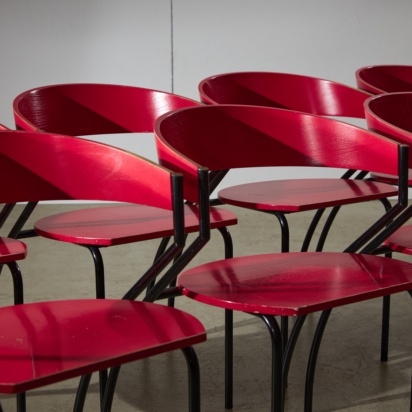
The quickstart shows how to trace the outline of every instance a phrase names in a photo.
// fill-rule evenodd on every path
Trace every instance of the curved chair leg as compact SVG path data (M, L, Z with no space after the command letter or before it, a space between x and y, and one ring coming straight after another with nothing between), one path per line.
M168 306L170 307L174 307L175 305L175 296L173 296L168 298ZM177 275L170 284L169 287L171 288L176 287L177 281ZM181 256L182 252L181 252L174 258L174 262L176 262L179 258ZM185 238L185 244L188 235L186 233Z
M316 329L314 338L313 340L308 362L307 369L305 389L305 399L304 412L312 412L313 394L314 379L316 364L317 359L321 342L326 325L328 320L331 313L331 309L322 312Z
M189 403L189 412L200 412L200 372L198 360L196 353L192 347L188 347L181 349L185 357L188 369ZM101 408L101 412L111 412L116 385L120 371L120 366L111 369L105 390L105 392Z
M283 356L283 379L285 388L286 390L288 379L288 375L292 358L296 344L302 328L307 317L305 314L301 316L297 317L287 342Z
M272 345L272 393L271 412L283 412L284 408L284 393L283 370L283 351L282 336L280 328L277 322L273 316L258 315L264 322L268 328L271 337Z
M301 251L304 252L308 251L309 247L315 231L326 209L325 208L321 209L318 209L315 214L312 220L308 230L305 236L304 241L302 245ZM341 179L348 179L353 176L357 170L349 169L341 177ZM365 177L367 173L361 172L357 175L357 179L361 179ZM334 217L333 217L330 223L330 225L333 221ZM327 235L325 232L325 239ZM319 243L317 247L320 247ZM329 231L329 229L326 230Z
M181 349L185 357L188 368L189 394L189 412L200 412L200 408L201 404L200 399L200 372L198 360L196 353L192 347L188 347Z
M223 237L225 249L225 259L232 258L233 256L233 240L230 232L228 228L226 227L222 227L217 229Z
M105 299L105 285L104 266L103 259L99 247L87 246L86 247L90 252L93 258L95 270L96 294L96 298L101 299Z
M290 237L289 226L286 218L284 214L277 212L273 214L277 217L281 227L281 253L285 253L289 252L290 246L289 241L290 243ZM288 317L281 317L281 325L282 335L283 349L285 349L285 346L288 339Z
M309 248L312 239L315 231L320 221L320 220L324 213L326 209L318 209L315 214L312 220L308 230L306 233L301 249L301 252L307 252Z
M389 337L390 307L390 295L383 298L382 318L381 341L381 353L380 358L382 362L388 361ZM316 250L318 252L322 251L328 234L335 218L340 209L340 206L332 208L332 209L324 225L323 229L319 238ZM380 199L380 200L384 207L386 212L392 207L388 199Z
M92 375L90 373L89 375L85 375L81 377L79 385L77 391L75 402L73 410L75 412L79 412L83 411L84 406L89 384L91 380Z
M96 299L105 299L105 286L104 265L102 256L99 248L91 246L86 246L90 252L93 258L95 269L96 295ZM99 371L99 378L100 394L101 404L103 401L104 396L104 392L107 382L108 374L107 370Z
M112 408L113 399L114 397L115 389L120 371L120 366L111 369L105 390L104 396L103 400L101 404L101 412L110 412Z
M262 319L267 326L270 333L272 345L272 393L271 412L283 412L284 406L283 354L283 347L281 330L276 320L273 316L255 315ZM233 311L226 309L225 312L225 396L225 409L232 409L233 405Z
M233 409L233 311L225 308L225 409Z
M17 262L8 262L7 265L11 273L13 281L14 295L14 304L23 304L24 299L23 294L23 281L20 268Z
M13 226L8 236L9 237L17 239L25 238L26 237L24 233L26 231L22 231L23 227L29 218L36 207L38 203L39 202L28 202L25 206L21 214ZM34 231L32 230L27 230L31 234L27 237L32 237L32 235Z
M273 213L277 218L281 227L281 252L284 253L289 252L289 240L290 236L289 231L289 226L286 218L284 214L282 213L274 212L276 213Z
M155 257L153 261L155 262L165 251L168 245L171 238L172 237L164 237L160 242ZM152 280L147 288L146 294L147 293L148 293L155 283L155 279Z
M333 207L328 216L321 232L316 249L317 253L318 252L322 251L331 227L338 213L341 208L341 206L337 206Z
M233 256L233 241L230 232L227 227L216 228L222 236L224 243L225 259L232 258ZM167 238L163 238L161 243L159 246L155 259L163 253L171 237ZM172 297L168 299L168 306L174 307L175 299L176 298ZM173 287L176 285L176 280L175 278L170 286ZM154 280L149 288L154 286ZM178 258L177 256L175 260Z

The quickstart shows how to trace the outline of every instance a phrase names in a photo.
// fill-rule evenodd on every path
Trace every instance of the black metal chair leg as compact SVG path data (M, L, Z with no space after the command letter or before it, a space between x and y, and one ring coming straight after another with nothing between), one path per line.
M283 351L282 336L280 328L277 322L273 316L258 315L266 324L270 333L272 344L272 393L271 412L284 412L284 393L283 370Z
M155 261L163 254L166 249L169 242L171 238L169 237L165 237L164 239L163 237L158 247L154 260Z
M341 206L337 206L333 207L328 216L322 230L317 244L316 251L318 252L322 251L331 227L338 213L341 208Z
M326 209L318 209L315 214L312 220L308 230L306 233L303 243L302 242L301 252L307 252L316 229L319 223L321 218L323 215Z
M79 412L83 411L84 406L86 397L88 390L89 384L91 380L92 375L90 374L81 377L76 396L73 411L75 412Z
M188 369L189 402L189 412L200 412L200 370L197 355L192 347L189 347L181 349L185 357ZM120 371L120 366L111 369L105 390L104 397L102 403L102 412L110 412L112 407L113 399L116 385Z
M289 227L286 217L283 213L274 213L278 220L281 227L281 253L285 253L289 252L290 244L289 245L290 240L290 236ZM288 324L289 320L288 317L281 317L281 324L282 336L283 348L284 350L288 337Z
M225 251L225 259L232 258L233 256L233 240L229 230L227 227L220 227L222 228L218 228L218 230L222 236L224 241Z
M189 412L200 412L201 407L200 384L200 372L198 360L196 353L192 347L188 347L181 349L185 357L188 368L189 397Z
M231 310L225 309L225 409L233 409L233 311Z
M277 213L273 213L277 218L281 227L281 252L284 253L289 252L289 241L290 237L289 232L289 226L286 218L284 214L276 212Z
M168 306L170 307L174 307L175 305L175 296L173 296L168 298ZM169 286L169 288L175 288L177 284L177 277L175 277L172 281ZM174 264L178 260L182 253L181 251L181 253L177 255L174 259ZM188 236L186 233L185 238L185 243L186 241Z
M39 202L30 202L25 205L25 206L21 214L13 226L8 236L17 239L24 238L25 236L20 234L20 231L21 233L23 227L29 218L36 207L38 203ZM30 234L33 230L29 230Z
M388 296L383 297L382 314L382 319L381 342L381 353L380 360L385 363L388 359L389 341L389 335L390 313L390 300L391 298L389 294Z
M320 234L316 250L318 252L322 251L331 227L338 213L341 208L341 206L337 206L332 208L326 221L323 227L321 234ZM390 203L387 199L380 199L381 203L384 205L385 211L386 213L392 206Z
M307 317L306 315L297 317L292 329L285 348L283 356L283 378L285 389L286 389L288 381L288 375L292 358L296 344L302 328Z
M153 259L154 262L164 253L171 238L169 237L164 237L166 238L162 238L158 247L154 260ZM148 293L155 283L155 279L153 279L150 283L147 289L146 293Z
M105 299L105 285L104 266L103 259L99 248L91 246L84 246L89 250L92 255L94 263L95 271L96 293L96 298L101 299Z
M7 265L11 273L13 281L14 295L14 304L22 304L24 300L23 293L23 281L20 268L17 262L8 262Z
M105 299L105 286L104 265L102 256L99 248L91 246L86 246L92 255L94 263L95 269L96 295L96 299ZM100 397L101 405L103 402L105 389L107 384L108 374L107 370L99 371L99 377Z
M314 379L317 359L321 342L326 325L328 320L331 313L331 309L322 312L315 333L309 357L307 368L306 380L305 389L305 397L304 412L312 412L313 396Z
M24 393L20 393L16 395L17 407L17 412L26 412L26 394ZM0 407L0 412L1 412L1 408Z
M104 397L101 406L101 412L110 412L112 408L113 400L116 386L121 367L119 366L118 366L111 369L109 375L105 389Z

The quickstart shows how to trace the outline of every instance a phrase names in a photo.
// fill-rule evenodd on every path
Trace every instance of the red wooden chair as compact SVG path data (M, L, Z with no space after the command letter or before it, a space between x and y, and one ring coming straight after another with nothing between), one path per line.
M104 84L62 84L36 88L25 92L16 97L13 104L17 129L34 130L78 136L126 133L152 133L154 120L160 115L171 110L200 104L175 94L144 88ZM95 266L97 297L104 297L104 268L101 248L158 238L163 240L155 259L163 252L173 232L173 221L170 213L142 205L120 206L107 207L96 207L62 213L41 219L35 223L36 234L55 240L76 244L86 247L92 254ZM237 224L237 217L231 212L214 206L211 211L211 226L222 234L225 244L225 256L230 257L233 253L232 240L226 226ZM199 231L199 214L197 204L185 205L185 233L192 233ZM25 233L19 235L22 225L18 224L11 233L10 237L25 236Z
M394 93L382 94L368 99L365 103L365 110L368 127L372 130L391 138L400 143L412 145L412 123L411 119L412 113L412 92ZM388 250L411 255L412 253L412 225L405 225L397 231L384 242L387 249L382 248L383 251ZM379 175L379 180L386 179L389 181L393 181L393 176ZM412 185L411 169L409 169L409 185ZM409 162L409 166L412 167L412 156L410 155ZM409 216L405 214L405 222Z
M190 269L179 276L178 282L184 294L193 299L225 309L227 314L234 310L240 310L261 317L268 326L272 337L273 353L273 384L272 411L282 411L284 384L295 344L306 315L316 311L324 311L316 334L308 368L305 411L311 411L315 365L323 330L332 308L339 306L410 289L412 285L412 265L385 257L364 255L373 252L383 239L395 230L397 220L407 204L407 147L364 129L326 118L293 111L253 106L217 105L183 109L162 116L156 121L155 131L159 160L163 165L183 173L186 198L196 197L196 180L198 164L214 170L248 167L282 165L325 167L373 171L400 175L398 202L347 248L344 253L320 252L279 253L240 257L214 262ZM357 202L380 197L382 193L373 181L336 179L340 187L347 185L348 201ZM232 325L226 321L226 408L232 407ZM282 347L282 333L273 315L298 317L284 351ZM315 197L312 204L317 207L324 206L323 201ZM218 146L220 151L211 151Z
M198 363L192 345L206 340L205 330L197 319L177 309L148 302L138 302L131 300L93 299L41 302L0 308L0 393L18 394L18 411L24 411L26 406L24 393L29 390L71 378L84 375L76 399L75 410L82 411L90 373L113 367L114 374L102 382L102 410L110 410L118 368L121 364L177 349L182 349L188 362L190 383L190 411L200 411ZM184 266L182 251L185 240L184 228L182 176L138 156L113 147L84 139L33 132L8 131L0 133L0 170L7 179L2 179L1 203L10 203L49 200L89 200L129 202L166 210L173 214L174 230L171 245L133 286L151 281L151 276L156 276L176 258ZM207 184L201 204L201 224L206 226L209 218ZM169 277L166 284L170 284L170 268L165 275ZM151 291L161 293L157 285Z
M364 119L363 103L371 94L340 83L319 78L302 75L278 72L232 72L211 76L201 81L198 86L201 102L208 104L231 104L254 105L287 109L325 116ZM336 198L336 193L329 185L327 180L317 181L312 191L307 189L316 182L304 182L305 186L303 191L299 181L289 182L290 187L297 185L296 190L308 194L299 198L298 203L291 203L298 199L289 198L289 208L295 207L295 211L308 209L313 210L313 196L321 192L326 200ZM229 189L224 195L226 203L238 205L240 198L248 198L252 193L261 189L260 184L251 184ZM289 251L289 229L286 215L290 212L281 208L277 209L271 205L270 212L276 216L279 221L282 232L282 251ZM315 231L325 210L322 204L316 213L302 246L302 251L308 250ZM328 233L340 206L332 209L319 238L316 251L322 250ZM256 205L251 202L242 202L242 206L255 209ZM344 179L356 175L356 170L345 172ZM268 208L263 205L265 199L261 199L258 210L268 211ZM383 199L386 208L390 207L389 203Z
M254 105L287 109L330 117L364 119L363 104L370 94L344 84L324 79L297 74L270 72L235 72L215 75L202 80L198 85L201 102L208 104L231 104ZM328 235L337 214L343 205L358 202L357 198L351 201L352 189L347 185L351 176L353 180L363 178L367 175L364 171L349 170L344 173L340 182L335 179L300 179L260 182L239 185L228 188L219 193L222 202L272 214L280 222L281 236L281 252L290 251L290 234L287 216L291 213L313 210L315 213L300 250L307 251L326 208L330 207L330 213L323 226L315 250L322 251ZM379 198L387 211L391 206L386 195L392 189L388 186L375 187L373 191L381 191ZM286 336L288 327L286 318L283 325L284 333ZM384 307L388 308L388 304L385 298ZM341 193L338 188L344 186Z
M412 65L373 65L371 66L366 66L358 69L355 74L357 85L360 89L375 94L412 91Z
M310 76L278 72L234 72L214 75L202 80L198 86L201 102L208 104L231 104L254 105L287 109L318 115L348 119L364 119L363 103L371 94L341 83ZM316 210L302 245L301 251L308 251L316 229L325 213L327 204L330 200L335 204L330 209L328 217L324 220L323 229L320 233L315 250L322 251L333 223L341 207L349 198L339 200L340 193L336 193L335 181L323 180L296 180L284 182L266 182L235 186L221 192L221 199L226 203L271 213L277 218L280 224L282 239L281 251L289 252L289 228L287 214L305 210ZM273 203L272 193L276 192L282 183L287 184L288 188L281 188L287 208L282 204ZM350 177L359 179L366 176L365 171L348 170L342 176L345 180ZM381 197L381 201L387 211L392 206L386 197ZM314 198L322 196L323 204L314 205ZM383 304L385 312L389 311L388 297ZM286 336L288 326L285 318L283 327ZM295 192L301 195L295 197ZM257 204L253 199L259 199Z

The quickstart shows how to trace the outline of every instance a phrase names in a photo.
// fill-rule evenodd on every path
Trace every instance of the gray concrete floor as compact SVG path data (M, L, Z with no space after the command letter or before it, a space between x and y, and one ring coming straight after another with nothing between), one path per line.
M386 364L379 361L381 300L375 300L334 309L326 330L317 366L314 396L314 411L324 412L339 411L351 412L356 411L409 411L410 384L412 365L411 299L407 293L395 295L392 300L390 358ZM94 297L93 265L87 250L80 247L38 238L27 239L29 255L21 264L24 277L26 302L56 299ZM180 352L175 352L123 366L119 379L113 410L151 412L166 411L179 412L187 410L186 368ZM234 411L268 411L270 404L270 343L265 324L248 314L235 313L235 376ZM204 412L224 411L223 338L223 311L180 296L176 306L197 316L207 328L208 341L196 347L201 369L202 408ZM110 248L103 251L106 264L108 297L121 297L134 280L151 261L158 242L146 242L138 244ZM239 215L239 224L231 229L237 256L255 253L279 251L279 228L275 218L261 213L232 208ZM340 250L383 211L381 204L372 202L361 206L346 206L340 214L332 230L326 250ZM303 388L308 350L318 315L311 315L304 327L291 366L285 412L303 411ZM72 409L77 379L30 392L27 401L29 411L68 411ZM290 216L292 249L297 251L312 213L301 213ZM210 242L190 266L224 257L219 233L214 233ZM69 209L68 205L42 205L37 208L31 221L43 216ZM97 380L93 379L85 411L98 411ZM4 270L0 295L1 302L11 303L11 289L9 275ZM2 396L1 401L6 412L15 410L14 397ZM404 256L396 255L399 259L409 259ZM74 208L87 207L77 204Z

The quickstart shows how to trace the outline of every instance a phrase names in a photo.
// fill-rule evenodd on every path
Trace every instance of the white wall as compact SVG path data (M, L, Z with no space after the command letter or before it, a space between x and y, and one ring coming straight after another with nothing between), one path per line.
M174 15L175 91L195 97L198 79L220 72L254 70L283 71L327 78L355 86L354 71L364 65L389 63L412 64L412 56L408 50L412 37L412 28L410 21L412 14L412 2L408 0L262 0L212 0L206 1L174 0Z
M1 63L0 90L0 122L13 127L11 102L18 93L30 88L47 84L66 82L98 82L128 84L171 91L197 99L197 84L204 77L221 72L246 70L284 71L319 76L355 86L354 71L360 66L385 63L412 64L410 49L412 37L412 2L408 0L283 0L211 0L207 1L189 0L81 0L74 1L59 0L0 0L0 41ZM137 150L131 138L112 141L131 150ZM266 174L253 177L263 178Z

